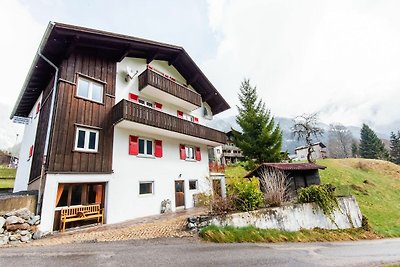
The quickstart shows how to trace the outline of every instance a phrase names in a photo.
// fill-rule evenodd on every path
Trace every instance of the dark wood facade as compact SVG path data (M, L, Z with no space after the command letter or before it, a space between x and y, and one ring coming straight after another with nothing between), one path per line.
M149 85L183 100L184 100L200 108L202 100L201 95L163 76L149 69L148 68L138 76L139 86L139 90L143 89Z
M225 143L227 138L225 133L219 131L211 128L179 118L133 102L123 99L113 107L113 123L115 124L123 120L128 120L134 122L140 123L159 128L179 133L204 139L220 143Z
M47 171L51 173L61 173L65 172L74 173L112 173L112 167L113 130L111 118L111 114L112 108L115 103L115 92L116 62L105 59L98 55L85 51L75 52L67 59L63 60L59 68L59 77L54 116L47 165ZM42 162L45 138L49 116L51 99L49 98L42 109L38 125L38 130L35 143L35 150L31 175L30 182L39 176ZM77 79L79 75L104 82L104 88L103 103L97 103L90 100L83 99L76 96ZM99 130L99 134L98 151L95 153L74 151L76 127L81 126L93 127ZM51 82L46 90L53 88Z

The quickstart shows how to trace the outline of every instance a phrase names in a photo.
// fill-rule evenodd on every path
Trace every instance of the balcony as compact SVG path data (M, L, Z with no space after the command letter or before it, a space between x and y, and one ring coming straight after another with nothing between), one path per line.
M139 130L166 136L173 138L201 143L213 146L224 144L227 139L225 133L219 131L199 124L188 121L136 103L123 99L113 107L112 114L113 123L126 128L137 128L137 123L140 124Z
M146 94L164 101L172 103L189 111L192 111L200 107L202 102L201 95L194 91L189 89L186 87L150 69L146 69L145 71L141 73L138 77L139 83L139 90Z

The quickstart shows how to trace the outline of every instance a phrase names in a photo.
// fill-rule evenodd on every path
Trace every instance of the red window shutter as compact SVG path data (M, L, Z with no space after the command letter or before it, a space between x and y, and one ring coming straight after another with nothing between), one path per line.
M34 146L32 145L31 144L29 151L29 157L30 159L33 155L33 150Z
M198 123L199 121L198 117L195 117L193 118L195 123Z
M129 154L132 155L138 155L138 137L136 136L129 136Z
M151 70L153 70L153 67L149 65L147 65L147 68Z
M183 112L178 110L177 113L178 118L183 118Z
M167 78L168 78L170 77L166 74L163 75Z
M200 147L196 147L195 150L195 158L197 161L201 161L201 154Z
M177 80L175 78L170 76L170 79L175 82Z
M161 110L162 108L162 104L157 102L155 102L155 108Z
M181 160L185 160L186 158L186 156L185 145L182 145L181 143L180 148L180 158Z
M38 114L40 110L41 104L39 101L36 107L36 114Z
M163 154L162 145L162 141L160 140L155 140L155 157L158 158L162 158Z
M138 95L131 93L129 93L128 98L130 100L137 102L138 100Z

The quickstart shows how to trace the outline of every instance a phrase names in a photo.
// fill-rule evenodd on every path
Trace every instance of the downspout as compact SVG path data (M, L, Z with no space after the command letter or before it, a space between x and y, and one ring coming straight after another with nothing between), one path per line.
M41 172L39 180L38 201L37 200L36 214L39 214L41 208L43 196L42 195L44 190L42 189L42 185L43 179L45 175L45 168L46 168L49 144L54 110L55 100L57 93L58 74L59 70L58 67L42 54L40 50L36 53L51 66L55 69L55 72L53 84L53 88L51 92L52 94L49 117L46 135L44 151L42 164L41 168Z

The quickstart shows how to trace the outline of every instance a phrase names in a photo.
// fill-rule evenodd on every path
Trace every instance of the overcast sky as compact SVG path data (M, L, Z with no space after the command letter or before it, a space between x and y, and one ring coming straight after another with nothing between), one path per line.
M30 1L0 0L0 25L1 29L0 58L1 88L0 109L8 115L0 118L6 120L18 95L40 41L49 21L63 22L151 39L183 46L231 106L232 110L222 113L219 118L236 114L237 94L240 83L245 77L250 78L252 84L257 86L260 95L275 116L291 117L304 113L319 112L321 120L327 123L334 122L358 126L365 121L379 131L400 130L400 1L337 0L333 1L268 0L217 1L179 0L159 1L116 1L48 0ZM13 126L12 134L22 130ZM11 124L3 121L0 126Z

